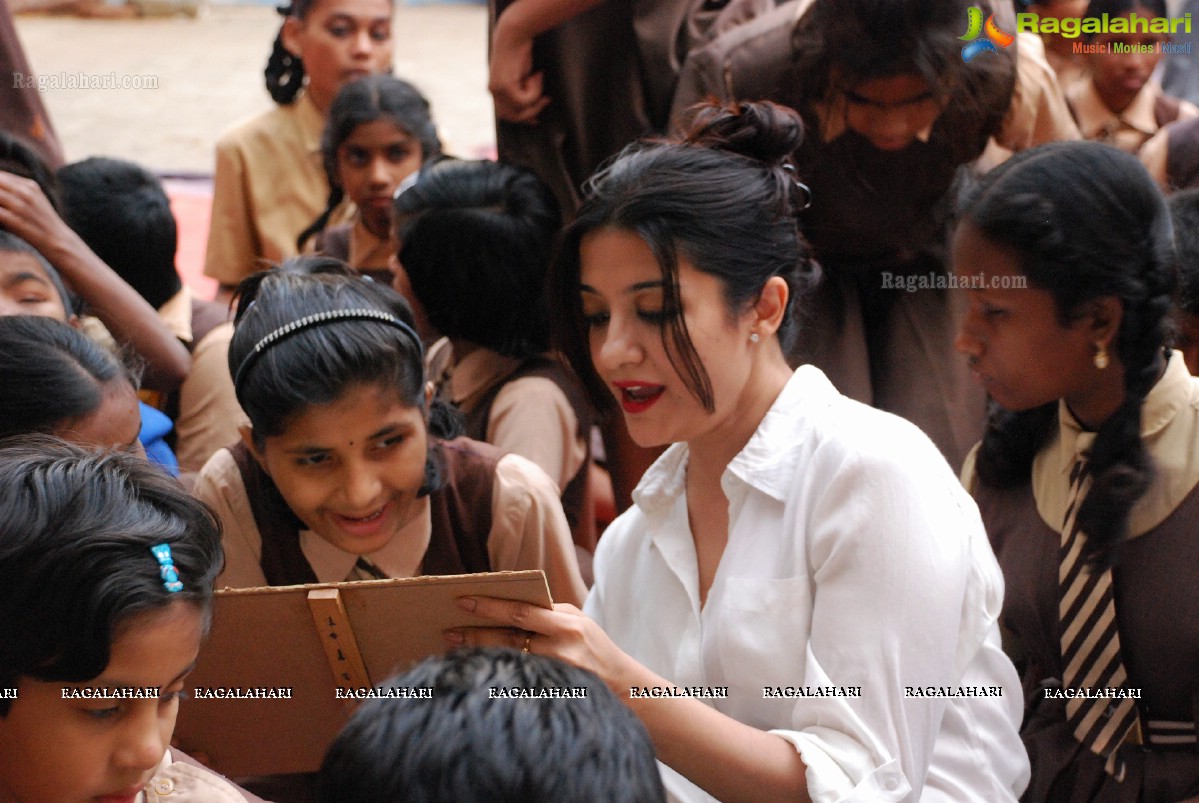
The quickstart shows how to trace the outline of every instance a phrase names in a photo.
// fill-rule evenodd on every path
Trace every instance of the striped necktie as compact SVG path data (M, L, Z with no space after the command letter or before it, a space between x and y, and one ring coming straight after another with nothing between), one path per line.
M1077 525L1077 511L1093 479L1083 457L1078 457L1071 472L1071 483L1062 531L1062 547L1059 571L1061 639L1063 662L1063 688L1083 693L1087 690L1124 687L1128 675L1122 661L1110 570L1092 571L1081 557L1085 536ZM1075 738L1090 750L1105 759L1105 771L1119 781L1123 780L1125 768L1116 751L1131 732L1135 742L1139 733L1138 713L1134 699L1074 698L1066 700L1066 714Z

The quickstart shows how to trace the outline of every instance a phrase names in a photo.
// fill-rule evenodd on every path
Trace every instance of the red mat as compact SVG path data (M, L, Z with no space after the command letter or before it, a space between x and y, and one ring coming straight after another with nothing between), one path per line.
M176 267L185 284L202 298L212 298L218 286L215 281L203 275L203 267L211 216L212 186L210 179L165 179L163 183L171 202L172 211L176 219L178 231L178 246L176 256Z

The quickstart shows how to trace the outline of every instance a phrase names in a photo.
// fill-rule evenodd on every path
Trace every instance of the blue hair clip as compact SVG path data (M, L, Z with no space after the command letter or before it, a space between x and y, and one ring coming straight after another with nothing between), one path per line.
M166 544L159 544L149 548L160 565L160 574L162 578L164 587L169 592L175 593L184 589L173 561L170 545Z

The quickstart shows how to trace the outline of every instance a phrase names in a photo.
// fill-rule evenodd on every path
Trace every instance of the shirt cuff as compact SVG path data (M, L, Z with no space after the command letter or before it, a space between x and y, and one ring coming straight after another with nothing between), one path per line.
M790 741L799 752L806 767L806 777L809 796L814 803L891 803L904 800L912 793L912 789L902 770L898 759L893 759L876 768L863 761L860 746L846 744L843 749L831 739L804 732L773 730L769 732ZM850 743L849 737L839 734L829 734Z

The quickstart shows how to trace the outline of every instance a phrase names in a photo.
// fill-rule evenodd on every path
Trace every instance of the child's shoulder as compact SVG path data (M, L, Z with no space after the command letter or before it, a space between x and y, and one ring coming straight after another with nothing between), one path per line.
M318 140L324 123L319 111L302 96L291 104L277 105L235 122L220 135L217 144L217 149L244 149L276 143L289 140L304 141L312 131Z

